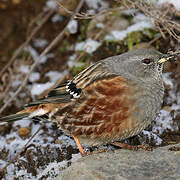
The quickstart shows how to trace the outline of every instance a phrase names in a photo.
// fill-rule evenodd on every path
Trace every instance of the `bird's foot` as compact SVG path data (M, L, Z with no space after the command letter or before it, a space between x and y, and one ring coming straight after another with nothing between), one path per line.
M134 146L136 145L130 145L123 143L117 142L113 142L112 145L120 147L123 149L134 150L135 151L139 149L142 149L146 151L152 151L152 147L151 147L147 145L140 145Z

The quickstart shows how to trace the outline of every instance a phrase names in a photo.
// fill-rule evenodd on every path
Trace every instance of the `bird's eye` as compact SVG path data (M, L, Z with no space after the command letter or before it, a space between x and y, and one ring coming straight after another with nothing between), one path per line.
M151 60L146 58L145 60L144 58L142 62L145 64L150 64L151 62Z

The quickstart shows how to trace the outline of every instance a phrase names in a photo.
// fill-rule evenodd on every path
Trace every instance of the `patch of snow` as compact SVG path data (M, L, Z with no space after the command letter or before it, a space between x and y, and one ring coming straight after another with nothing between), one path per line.
M145 21L147 21L152 23L153 25L153 19L149 18L149 17L142 13L140 13L138 12L133 18L133 22L136 23L140 22L141 21L147 22Z
M78 57L76 56L78 55L74 54L70 56L68 61L67 64L69 68L71 68L76 64L75 59Z
M38 72L34 72L30 74L29 79L30 82L35 82L39 80L40 78L40 73Z
M24 50L30 53L34 61L35 61L39 58L39 54L35 49L30 46L26 46L28 47L24 48ZM53 58L54 56L54 54L52 53L48 53L50 54L46 54L46 56L43 56L40 61L40 65L42 62L42 64L46 62L48 58Z
M50 71L45 74L45 76L49 78L51 82L55 82L64 75L67 74L67 70L66 70L62 72L54 71Z
M87 14L91 15L95 15L95 13L96 13L94 9L88 9L87 12Z
M51 19L53 23L54 21L54 23L63 21L63 17L58 14L55 14Z
M147 135L149 140L154 139L156 143L156 145L160 145L162 143L162 139L156 134L152 132L144 130L141 132L145 135Z
M18 126L23 127L29 127L31 122L31 120L30 120L26 118L26 120L24 117L24 119L17 121L14 122L13 126L16 127Z
M38 38L38 39L33 40L34 46L37 47L44 47L48 44L47 40Z
M108 8L109 4L103 0L85 0L85 1L89 8L91 8L99 10L99 11L103 9Z
M30 92L31 90L31 95L33 96L42 94L44 91L52 87L54 84L53 82L48 82L43 84L41 83L34 83L32 86Z
M166 85L169 85L170 90L168 91L167 100L167 104L169 104L170 108L170 110L162 109L160 112L159 116L157 117L155 125L154 125L152 130L154 133L158 133L160 136L164 131L168 131L168 130L172 131L176 131L178 130L178 126L177 125L173 120L173 118L171 112L173 110L178 111L176 110L180 110L180 101L176 100L180 98L177 97L180 97L178 93L177 94L177 89L175 81L171 78L171 74L173 73L167 72L167 73L163 73L163 77L162 75L163 80ZM177 115L176 111L175 113L175 117Z
M6 165L6 162L0 159L0 166L2 167Z
M96 23L96 27L99 28L103 28L104 26L104 24L102 23Z
M180 10L180 1L178 0L159 0L154 2L160 4L165 3L169 3L173 4L176 9L179 10Z
M78 29L78 22L76 20L72 20L68 23L67 27L71 35L72 34L76 34Z
M111 31L110 35L105 36L105 40L122 40L127 37L128 34L132 32L139 31L141 31L145 29L145 28L150 29L148 28L152 28L154 27L154 23L153 25L152 21L148 20L150 21L140 21L130 26L125 30L121 31Z
M18 80L16 80L12 82L12 87L16 87L22 84L22 81Z
M47 0L46 2L46 6L47 8L56 10L58 7L56 1L52 0Z
M25 65L21 65L19 68L19 72L27 74L29 72L30 66Z
M135 14L135 13L139 11L136 9L128 9L126 10L122 10L122 13L126 15L130 15L130 16Z
M94 52L95 50L96 52L96 49L102 44L100 42L93 40L90 38L88 38L85 42L81 42L76 44L75 49L77 51L85 51L90 54Z
M174 87L175 82L173 80L171 77L172 72L171 74L171 72L166 72L168 73L164 73L162 77L164 82L165 82L166 85L169 85L170 89L168 93L167 102L168 103L170 104L177 100L176 91L176 87Z
M40 61L41 64L47 63L45 62L50 58L54 58L54 54L52 53L48 53L47 55L42 57Z
M27 180L31 180L29 179L33 180L34 179L32 175L28 173L26 169L21 170L23 169L19 170L16 170L16 177L22 177L23 179L23 177Z
M71 68L75 66L76 67L82 66L85 64L81 62L75 62L75 60L77 56L78 55L74 54L70 56L68 61L67 64L69 68Z
M156 124L153 126L152 131L153 132L160 135L165 131L169 130L174 131L179 129L177 129L178 127L173 125L174 123L171 115L170 112L167 111L162 109L160 112L159 116L156 119Z

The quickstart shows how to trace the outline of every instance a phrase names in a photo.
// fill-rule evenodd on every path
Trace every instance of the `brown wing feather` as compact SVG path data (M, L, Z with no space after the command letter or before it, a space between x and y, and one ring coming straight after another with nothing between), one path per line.
M67 133L74 136L83 136L85 137L90 136L97 137L102 135L111 137L111 133L119 133L123 127L127 125L127 119L131 118L131 112L130 107L135 102L129 97L130 90L126 79L125 79L120 76L115 77L108 78L95 81L88 86L83 89L83 94L80 99L75 102L70 104L63 109L63 108L59 111L57 115L63 117L58 123L63 130Z

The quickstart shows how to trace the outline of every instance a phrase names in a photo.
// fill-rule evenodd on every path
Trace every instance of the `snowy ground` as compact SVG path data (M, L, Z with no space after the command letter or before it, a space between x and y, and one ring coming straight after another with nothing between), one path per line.
M5 179L11 180L14 176L20 179L52 179L63 169L71 165L72 162L77 161L81 156L77 149L75 142L70 138L62 133L53 123L46 123L45 126L32 141L26 151L19 157L18 161L12 163L7 169L7 173ZM167 89L168 88L165 100L165 104L155 122L150 130L144 130L143 133L150 143L153 141L154 146L163 144L163 134L167 132L175 132L179 131L179 126L178 121L174 121L180 116L180 92L178 88L177 79L174 78L174 73L168 72L163 74L163 79ZM0 168L4 167L8 161L12 159L20 150L29 139L37 130L41 124L32 122L31 120L26 119L14 123L10 125L6 124L0 127L1 132L0 137L0 151L2 152L0 156ZM44 76L49 80L45 83L40 83L38 82L41 77L40 72L33 72L28 81L32 83L27 85L32 99L54 85L56 81L69 72L65 70L61 72L55 71L49 71ZM122 40L130 33L136 31L141 31L147 28L153 28L154 24L153 21L142 14L138 13L134 18L133 23L124 30L119 31L115 30L110 32L104 38L104 40ZM84 41L80 41L71 47L70 48L74 50L74 55L69 56L68 67L74 66L75 64L76 53L80 51L84 51L92 55L103 42L88 38ZM33 40L32 44L25 48L25 50L32 55L34 61L38 58L39 54L36 48L41 47L46 47L48 43L47 40L38 38ZM109 7L107 1L99 0L85 0L89 7L89 11L94 13L98 10ZM17 88L22 82L22 76L28 73L30 66L26 65L19 66L19 73L14 78L12 86ZM78 25L77 21L73 20L68 25L69 32L73 35L77 33ZM50 53L42 58L38 68L41 70L41 65L47 62L49 58L53 58L54 54ZM57 8L53 0L48 0L44 9L51 8ZM64 18L57 14L51 18L54 23L60 21ZM20 97L23 99L27 95L21 92ZM25 133L22 135L20 131L25 127ZM103 27L103 24L99 24L101 28ZM176 2L172 0L174 4L178 2ZM37 170L32 168L37 167ZM11 95L14 93L12 90Z

